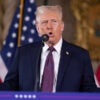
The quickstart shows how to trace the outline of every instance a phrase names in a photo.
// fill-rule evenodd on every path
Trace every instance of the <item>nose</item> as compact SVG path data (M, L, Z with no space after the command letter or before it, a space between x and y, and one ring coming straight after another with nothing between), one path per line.
M52 29L52 23L49 21L48 20L47 29Z

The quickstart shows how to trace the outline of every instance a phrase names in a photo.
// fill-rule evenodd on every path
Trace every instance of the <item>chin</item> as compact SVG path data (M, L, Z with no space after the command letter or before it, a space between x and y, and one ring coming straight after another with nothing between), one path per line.
M55 45L55 42L53 41L49 41L47 42L51 45Z

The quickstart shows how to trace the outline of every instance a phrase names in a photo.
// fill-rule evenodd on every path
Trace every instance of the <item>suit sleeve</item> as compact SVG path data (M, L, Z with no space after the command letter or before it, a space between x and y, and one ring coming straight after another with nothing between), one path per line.
M19 85L19 83L18 79L19 81L18 76L18 67L19 55L19 51L17 50L13 63L6 76L4 82L0 84L0 90L18 90L19 88L18 83Z
M82 58L83 60L83 70L84 68L83 72L84 70L83 74L84 72L82 83L83 87L82 85L82 90L85 91L90 91L88 92L92 91L90 92L94 91L98 91L98 90L95 83L93 70L92 67L90 59L89 54L87 51L86 54L85 52Z

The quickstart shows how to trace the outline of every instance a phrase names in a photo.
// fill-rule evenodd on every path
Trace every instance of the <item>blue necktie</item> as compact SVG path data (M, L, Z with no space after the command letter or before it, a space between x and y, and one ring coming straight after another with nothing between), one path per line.
M52 53L55 49L53 47L49 47L48 51L49 49L49 54L47 56L44 68L44 72L43 73L41 87L41 91L48 92L52 92L53 88L54 74L54 62Z

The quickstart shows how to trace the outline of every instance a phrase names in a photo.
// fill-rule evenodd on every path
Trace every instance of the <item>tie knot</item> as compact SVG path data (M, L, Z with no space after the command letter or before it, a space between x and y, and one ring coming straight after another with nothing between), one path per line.
M55 49L53 46L52 46L47 49L51 52L56 50Z

